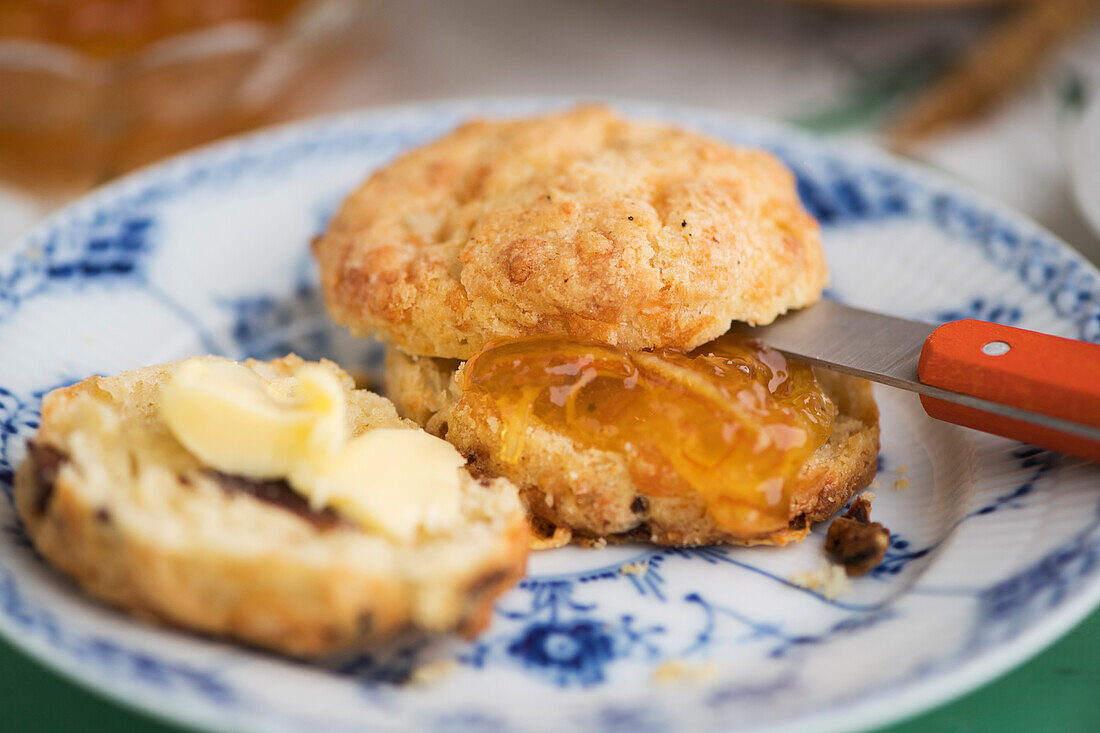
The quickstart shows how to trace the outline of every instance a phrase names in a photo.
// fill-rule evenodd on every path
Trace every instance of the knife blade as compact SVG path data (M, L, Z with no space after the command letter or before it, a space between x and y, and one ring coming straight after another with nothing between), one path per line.
M1023 423L1097 444L1084 447L1085 457L1094 459L1100 450L1100 346L978 321L961 321L939 326L859 309L832 301L824 301L780 317L769 325L737 328L780 351L790 358L921 394L926 410L938 418L933 409L938 400L981 412L984 425L966 425L1012 437L1004 428ZM944 379L922 379L922 353L927 362L938 363L928 357L941 332L946 335L940 342L957 351L961 346L976 353L948 352L947 368L937 369L948 376ZM1069 354L1070 365L1066 374L1059 374L1054 387L1069 389L1071 399L1053 399L1062 393L1050 388L1049 379L1040 374L1055 354ZM1005 372L1003 364L1019 370L1021 364L1043 378L1041 394L1027 394L1028 380ZM1022 358L1028 350L1043 357L1029 365ZM997 361L1015 348L1012 359ZM1081 450L1056 449L1082 456ZM990 416L1002 419L991 425ZM964 421L946 418L965 425Z

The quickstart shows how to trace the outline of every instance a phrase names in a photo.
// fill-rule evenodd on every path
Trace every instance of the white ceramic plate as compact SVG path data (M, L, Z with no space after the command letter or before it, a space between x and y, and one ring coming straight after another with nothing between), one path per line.
M86 599L33 553L8 501L0 501L0 630L45 664L110 696L171 719L210 728L266 731L320 729L560 730L785 729L795 724L820 731L863 728L912 714L963 693L1036 653L1090 611L1100 598L1100 477L1096 466L931 421L910 394L880 388L883 446L874 515L894 532L885 563L833 602L788 582L790 575L821 564L824 526L798 547L677 551L635 545L597 550L566 548L533 556L528 578L500 601L491 629L473 644L452 640L401 646L320 668L140 623ZM444 102L368 112L278 129L183 156L94 193L41 225L0 266L0 484L10 500L11 470L21 459L43 391L88 376L210 351L267 357L295 350L307 357L330 356L348 367L378 368L378 349L330 327L319 301L306 245L344 195L371 170L410 146L434 138L471 114L509 115L562 106L560 98ZM685 124L729 140L772 148L797 171L806 206L821 220L833 275L831 296L871 309L934 321L972 316L1095 341L1100 340L1100 279L1096 270L1049 234L1002 207L884 154L827 144L778 127L680 107L624 103L627 114ZM417 663L457 659L456 669L430 686L397 685ZM654 671L672 660L714 675L659 685ZM624 562L648 562L642 574L621 573Z

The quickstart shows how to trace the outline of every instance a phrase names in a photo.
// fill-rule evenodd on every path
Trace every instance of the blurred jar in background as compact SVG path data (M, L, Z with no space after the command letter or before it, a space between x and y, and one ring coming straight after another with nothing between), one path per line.
M365 60L378 1L367 0L0 0L0 180L48 199L66 196L173 152L281 118L296 97L334 83Z

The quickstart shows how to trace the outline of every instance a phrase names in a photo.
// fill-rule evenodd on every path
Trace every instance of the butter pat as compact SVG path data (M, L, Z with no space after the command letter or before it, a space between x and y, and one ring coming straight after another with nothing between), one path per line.
M238 363L191 359L180 364L162 390L160 398L161 415L177 439L204 463L222 472L258 479L286 478L304 463L325 462L346 443L346 405L341 385L334 375L315 365L303 367L295 376L295 384L289 396L278 395L258 374Z
M421 430L403 429L376 429L351 439L334 459L328 469L296 489L310 498L312 503L328 506L366 527L383 533L399 541L412 541L421 529L431 532L453 527L460 517L460 470L466 461L452 445Z
M452 445L419 429L375 429L348 440L346 396L337 377L319 365L304 365L289 379L279 379L278 389L243 364L194 359L181 363L161 391L159 409L169 428L184 447L208 466L225 473L256 479L284 479L316 509L329 507L366 528L399 541L412 541L421 530L432 532L452 527L460 518L460 469L466 462Z

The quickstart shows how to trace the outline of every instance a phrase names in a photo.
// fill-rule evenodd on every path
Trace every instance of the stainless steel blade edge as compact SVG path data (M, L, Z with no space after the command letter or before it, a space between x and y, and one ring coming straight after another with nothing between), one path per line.
M923 344L937 327L926 323L871 312L830 301L823 301L813 306L782 316L771 324L753 327L739 324L734 329L759 339L793 359L873 381L992 413L1002 417L1024 421L1100 442L1100 429L1090 426L926 385L919 381L917 367Z

